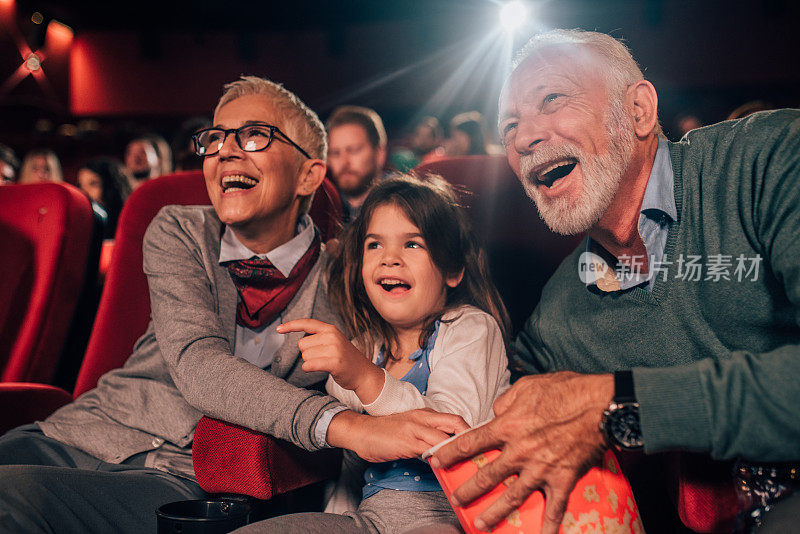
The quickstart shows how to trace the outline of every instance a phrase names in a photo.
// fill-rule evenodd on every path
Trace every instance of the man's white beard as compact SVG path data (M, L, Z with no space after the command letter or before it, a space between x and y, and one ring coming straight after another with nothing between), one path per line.
M630 119L620 98L611 104L606 121L606 129L608 140L606 153L598 155L589 154L573 144L549 145L536 148L533 153L523 156L520 161L521 182L528 195L534 200L541 217L551 230L562 235L575 235L586 231L598 222L608 208L617 192L622 176L630 163L634 148L635 136ZM569 198L565 195L554 198L546 198L537 188L532 171L543 164L563 158L576 158L581 168L584 180L582 190L577 198Z

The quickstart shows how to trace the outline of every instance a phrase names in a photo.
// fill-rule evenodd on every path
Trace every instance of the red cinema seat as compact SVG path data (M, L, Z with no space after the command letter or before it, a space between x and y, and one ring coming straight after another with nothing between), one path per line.
M53 378L84 281L94 224L90 201L80 190L71 185L58 183L0 186L0 382L50 382Z
M549 230L539 216L536 208L523 189L504 156L498 155L447 158L420 165L415 170L418 174L432 173L441 175L451 184L463 187L470 193L462 196L477 236L487 253L493 278L512 319L513 332L517 332L532 312L539 300L543 286L563 259L574 250L583 236L561 236Z
M162 207L169 204L194 205L210 204L201 172L197 171L165 176L146 182L129 197L120 216L114 249L96 319L73 394L52 386L40 386L32 384L0 384L0 434L16 426L44 418L54 410L94 387L102 374L122 365L131 353L135 341L144 333L150 318L150 303L146 278L142 269L142 243L145 231L153 218ZM266 451L258 451L279 471L264 473L267 478L263 486L274 493L286 491L317 481L330 473L316 473L314 462L308 461L307 452L273 438ZM321 231L324 240L330 239L339 230L342 210L338 193L330 182L326 180L316 194L310 212ZM295 454L302 460L290 463ZM265 493L259 496L265 498L270 496ZM234 487L225 491L236 492Z

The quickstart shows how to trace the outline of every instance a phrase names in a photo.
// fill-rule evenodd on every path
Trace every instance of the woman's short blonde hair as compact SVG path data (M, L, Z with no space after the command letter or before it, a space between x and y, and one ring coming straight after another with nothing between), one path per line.
M63 182L63 176L61 166L57 155L51 149L32 149L26 155L22 164L17 183L22 184L38 182L32 177L32 169L35 159L39 157L43 157L48 165L50 171L51 181L56 182Z
M296 95L279 84L265 78L254 76L242 76L239 80L226 84L223 90L223 94L216 107L214 115L226 104L240 97L250 95L263 95L272 98L286 127L286 134L313 158L326 160L327 152L327 138L325 129L317 114L302 102Z

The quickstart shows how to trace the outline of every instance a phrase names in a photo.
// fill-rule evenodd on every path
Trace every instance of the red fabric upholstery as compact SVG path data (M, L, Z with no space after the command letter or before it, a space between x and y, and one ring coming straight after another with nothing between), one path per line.
M272 497L326 478L332 478L338 473L341 457L339 451L331 449L312 453L298 448L292 444L239 426L204 417L197 426L193 446L193 462L198 482L205 491L212 493L240 493L260 499L268 499Z
M149 321L150 302L146 279L142 269L142 241L145 232L152 219L162 207L169 204L192 205L210 204L201 173L189 172L161 177L144 183L127 200L121 213L115 238L114 250L92 333L74 389L74 397L94 388L101 375L123 364L132 351L134 343L144 332Z
M111 258L113 257L114 243L113 239L102 242L98 268L98 279L101 285L104 284L105 278L110 266Z
M450 183L467 189L471 194L462 195L464 204L469 206L468 212L476 234L486 250L494 280L511 315L514 331L518 330L534 309L539 299L543 286L563 259L576 248L583 236L560 236L549 230L541 220L533 203L525 193L503 155L471 156L442 159L418 166L415 170L420 174L431 173L440 174Z
M13 428L34 421L43 419L54 411L72 400L72 396L64 390L54 386L34 383L0 383L0 405L2 409L2 417L0 417L0 435Z
M706 455L685 453L678 453L672 456L671 485L675 490L675 498L679 516L683 524L695 532L708 533L717 533L732 532L738 510L738 498L735 490L731 463L714 461Z
M48 382L52 379L83 283L94 223L91 205L88 199L74 186L58 183L0 186L0 312L0 381Z

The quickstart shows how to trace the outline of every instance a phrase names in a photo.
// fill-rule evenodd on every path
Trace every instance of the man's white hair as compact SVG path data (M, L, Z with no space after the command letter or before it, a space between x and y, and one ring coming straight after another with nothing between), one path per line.
M552 47L559 48L573 46L584 47L592 50L604 64L601 71L606 80L606 86L610 98L621 98L624 93L630 85L644 79L642 72L626 46L618 40L606 34L578 29L553 29L533 36L516 55L512 64L513 71L533 54ZM661 134L661 128L657 122L654 134Z
M313 158L327 160L327 136L323 125L316 113L303 103L296 95L279 84L258 76L243 76L238 80L224 85L223 94L214 111L215 116L224 105L242 96L255 95L263 95L271 98L285 125L287 135L307 152Z

